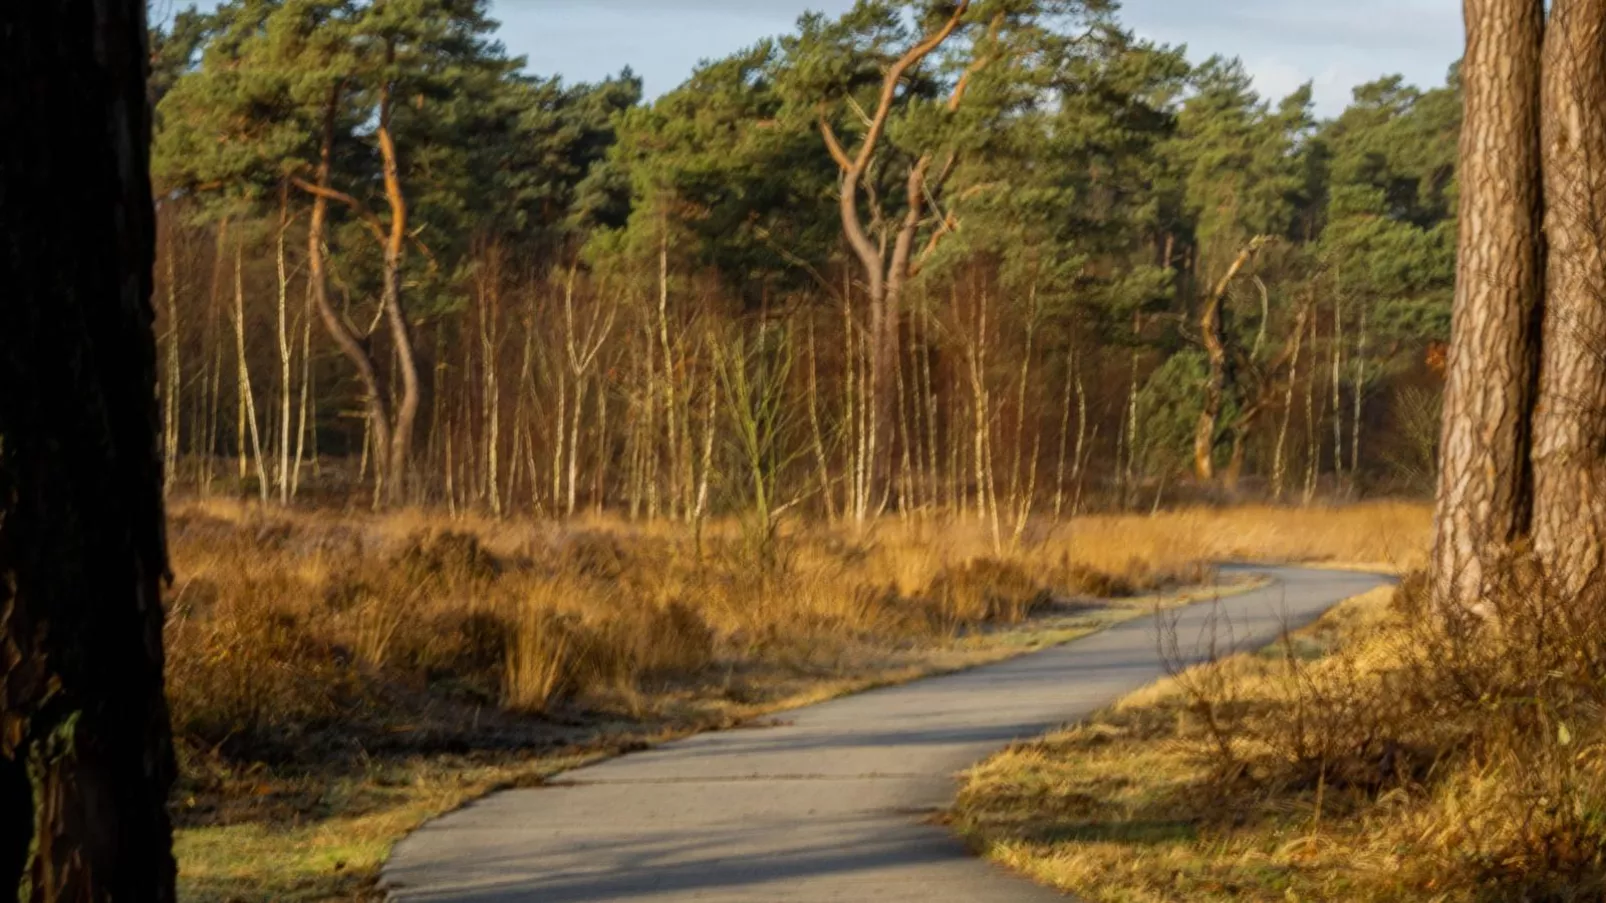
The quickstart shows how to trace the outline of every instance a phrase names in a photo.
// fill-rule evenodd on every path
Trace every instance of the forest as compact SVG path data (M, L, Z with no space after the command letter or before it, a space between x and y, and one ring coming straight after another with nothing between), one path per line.
M999 546L1019 537L1031 517L1237 497L1290 501L1424 493L1432 486L1454 267L1459 80L1422 89L1388 76L1360 87L1338 116L1318 117L1308 86L1286 97L1260 97L1241 63L1140 40L1094 0L973 4L861 3L839 20L806 14L793 31L704 64L682 85L652 100L629 70L598 84L571 84L505 52L483 1L232 0L209 12L183 11L152 33L153 169L160 227L156 269L163 433L169 491L289 504L299 499L565 518L592 511L685 521L738 513L767 528L787 513L861 523L882 513L947 512L979 519Z
M864 0L698 66L683 84L654 97L634 71L578 83L505 49L490 0L225 0L168 14L140 0L0 4L0 444L0 887L23 900L300 903L377 899L414 862L427 899L498 893L594 899L626 886L751 900L839 879L875 899L958 892L961 869L1016 899L1005 868L1086 900L1584 900L1606 896L1606 581L1606 63L1606 0L1464 0L1467 51L1434 86L1379 72L1340 110L1317 105L1313 85L1266 97L1243 62L1143 39L1112 0ZM760 801L763 825L711 790L705 780ZM771 751L819 772L763 771ZM612 766L650 778L590 781Z

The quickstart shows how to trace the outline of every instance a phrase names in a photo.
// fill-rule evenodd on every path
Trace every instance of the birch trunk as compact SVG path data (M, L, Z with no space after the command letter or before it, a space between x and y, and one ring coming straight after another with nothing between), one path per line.
M241 438L239 452L242 478L245 474L246 462L243 445L243 436L248 427L252 454L257 475L260 500L264 503L268 502L270 495L270 482L265 467L246 352L244 314L243 255L241 243L237 241L235 247L235 307L234 312L236 347L238 364L237 379L240 403L239 409Z

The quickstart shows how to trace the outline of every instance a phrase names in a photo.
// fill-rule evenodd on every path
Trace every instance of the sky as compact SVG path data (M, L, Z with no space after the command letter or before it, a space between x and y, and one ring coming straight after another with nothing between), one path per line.
M1312 80L1319 114L1334 115L1348 103L1354 86L1387 74L1402 74L1408 82L1429 88L1443 85L1450 64L1461 55L1463 36L1460 0L1123 0L1120 21L1140 35L1159 42L1188 46L1190 59L1201 60L1213 54L1241 57L1263 95L1279 97ZM720 57L767 36L788 32L801 12L812 9L835 15L852 6L852 0L494 0L494 14L503 22L502 39L512 53L525 56L533 73L562 75L566 81L594 81L629 65L644 78L649 97L665 92L685 80L699 60Z
M1123 0L1120 20L1142 36L1165 44L1185 45L1196 62L1214 54L1240 57L1264 96L1279 98L1311 80L1319 115L1337 115L1349 101L1353 86L1394 73L1423 88L1443 85L1450 64L1461 55L1463 35L1459 0ZM503 23L501 39L512 54L526 56L530 71L543 75L559 74L568 82L599 80L629 66L644 79L649 98L681 84L700 60L720 58L766 37L790 31L798 16L811 9L835 15L848 9L854 0L493 0L493 14ZM161 18L183 0L151 0L155 16Z

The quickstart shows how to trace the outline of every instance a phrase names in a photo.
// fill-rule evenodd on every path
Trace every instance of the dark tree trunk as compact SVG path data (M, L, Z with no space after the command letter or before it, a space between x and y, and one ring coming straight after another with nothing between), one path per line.
M1542 291L1540 157L1540 56L1544 27L1543 0L1464 0L1468 44L1461 71L1465 97L1465 117L1460 142L1460 197L1457 275L1445 396L1432 570L1440 601L1451 606L1479 606L1487 586L1489 565L1525 532L1531 506L1527 463L1536 354L1536 316Z
M145 0L56 0L0 4L0 587L0 898L79 903L173 901L175 870L166 800L175 771L164 698L160 584L166 571L151 291L155 222L147 172L149 128L145 89Z

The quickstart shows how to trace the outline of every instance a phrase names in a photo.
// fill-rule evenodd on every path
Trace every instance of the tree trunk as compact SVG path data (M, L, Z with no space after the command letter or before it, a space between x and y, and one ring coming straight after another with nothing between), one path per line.
M229 219L225 216L218 225L213 255L213 267L209 296L207 330L207 347L203 375L206 400L203 421L202 453L198 478L200 494L204 497L211 494L218 449L220 424L219 408L221 393L223 358L222 299L225 253Z
M1284 393L1282 417L1275 446L1272 480L1274 500L1280 502L1284 496L1287 464L1285 455L1287 436L1293 408L1295 386L1298 379L1298 366L1305 330L1305 323L1302 318L1296 326L1292 340L1292 347L1289 366L1289 376Z
M354 367L364 388L367 427L376 448L387 449L390 444L389 418L384 397L372 358L355 334L334 308L329 297L324 244L329 201L328 195L332 174L336 118L343 86L332 86L323 111L324 119L316 186L308 227L308 270L314 300L326 329L342 353ZM374 456L376 467L376 486L382 494L388 475L384 473L382 452Z
M146 23L144 0L62 0L0 5L0 122L20 124L0 142L0 407L0 897L34 903L174 900L175 869L166 801L175 770L163 683L161 582L167 572L152 301L155 227L148 171L150 130L145 87Z
M244 439L249 434L252 456L258 480L258 494L263 504L269 500L270 492L269 478L265 466L253 391L246 353L242 246L238 238L235 247L235 308L234 312L236 347L238 368L237 375L239 403L237 428L240 440L237 445L242 480L247 475Z
M1305 428L1306 436L1305 475L1302 499L1304 505L1310 505L1315 497L1320 464L1320 411L1315 402L1315 388L1317 384L1319 363L1315 359L1319 325L1319 318L1311 317L1309 342L1311 346L1313 359L1310 376L1306 379L1305 406Z
M1241 250L1207 298L1201 313L1199 326L1208 361L1209 371L1201 412L1196 426L1193 449L1195 476L1200 482L1209 482L1215 477L1214 454L1219 420L1231 381L1230 358L1225 343L1224 315L1223 306L1232 283L1269 240L1265 237L1256 237Z
M310 345L312 318L310 286L306 306L300 319L302 324L301 340L302 350L300 383L296 433L296 444L290 477L289 496L293 499L299 491L301 468L307 450L309 424L315 424L315 417L309 418L309 407L315 395L312 388L311 349ZM311 442L315 454L316 439Z
M1333 305L1333 340L1331 346L1331 365L1330 369L1332 409L1334 413L1333 426L1333 468L1335 480L1335 492L1342 490L1344 466L1343 428L1344 410L1342 405L1341 384L1343 369L1342 355L1344 339L1343 325L1342 289L1335 294Z
M669 282L667 230L667 215L660 213L658 295L658 333L664 360L665 423L667 434L669 457L668 516L673 519L686 509L678 507L683 498L683 490L680 484L682 473L682 444L678 429L679 409L675 387L678 374L671 344L668 315ZM568 292L571 296L574 271L571 267Z
M811 316L808 321L807 334L809 359L807 404L811 430L812 443L823 505L828 523L835 523L837 518L824 436L819 410L818 399L819 394L814 320Z
M170 492L177 475L180 445L180 424L182 388L176 257L178 253L179 226L169 218L168 239L166 246L166 288L167 292L165 378L162 394L163 416L163 429L164 493Z
M1077 367L1074 346L1068 342L1062 406L1062 412L1055 480L1054 519L1057 523L1062 517L1065 482L1066 458L1070 426L1073 386Z
M285 234L289 225L287 197L282 189L279 226L276 232L275 252L277 284L277 334L280 369L280 418L277 482L281 505L288 505L290 496L290 451L291 445L290 432L293 390L292 380L293 348L287 311L289 282L286 261Z
M858 189L874 158L905 74L950 38L960 26L969 8L969 0L960 0L941 25L907 50L883 73L878 102L864 138L852 156L842 147L823 112L819 121L822 137L841 171L839 211L844 237L864 271L869 315L869 339L866 455L866 496L855 508L855 517L863 522L873 508L883 507L890 492L897 376L899 333L898 305L910 266L915 235L921 219L931 157L923 154L912 167L905 184L910 204L894 238L890 262L885 256L885 235L879 245L866 232L858 207ZM950 112L956 107L969 80L967 71L948 101Z
M1447 376L1432 566L1438 601L1449 605L1476 606L1486 588L1490 564L1524 531L1529 513L1530 492L1526 464L1535 353L1535 316L1541 292L1540 251L1541 236L1539 88L1540 54L1544 17L1543 0L1465 0L1467 47L1461 71L1465 95L1465 113L1461 144L1458 268Z
M1574 594L1603 577L1603 540L1606 536L1606 369L1606 195L1606 0L1555 0L1545 40L1542 97L1545 233L1549 246L1541 367L1533 426L1533 549L1560 591Z
M390 211L389 231L385 245L383 303L391 334L397 366L400 372L401 395L396 407L390 439L386 501L393 505L406 501L408 464L410 460L414 429L420 398L420 385L410 326L402 303L401 272L407 235L408 210L400 179L396 147L390 129L390 87L387 83L382 90L378 139L382 157L385 192Z
M1358 483L1360 469L1362 424L1365 405L1367 372L1366 359L1369 343L1367 309L1362 305L1358 315L1358 331L1355 354L1353 359L1354 377L1352 388L1352 412L1350 458L1351 485Z

